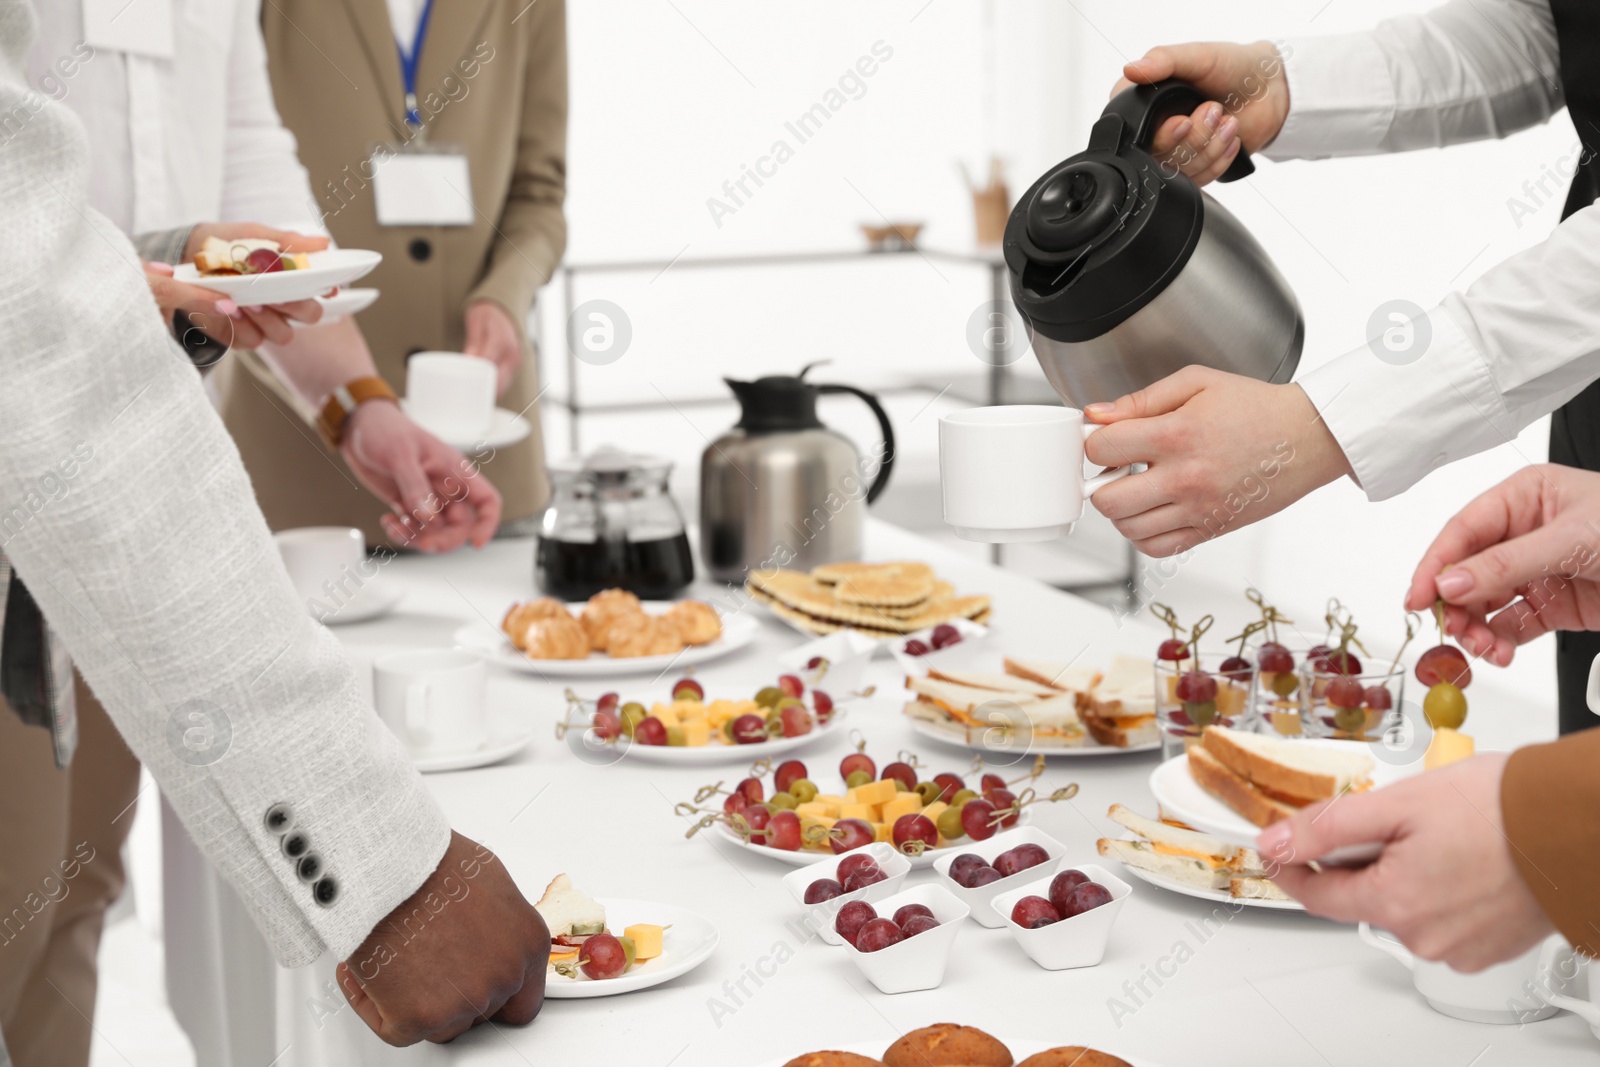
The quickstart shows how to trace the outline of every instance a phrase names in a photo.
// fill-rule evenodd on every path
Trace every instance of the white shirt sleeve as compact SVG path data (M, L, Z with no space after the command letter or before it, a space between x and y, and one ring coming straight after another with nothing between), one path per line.
M1544 242L1486 271L1465 293L1452 294L1411 326L1413 341L1402 354L1377 343L1347 353L1298 379L1350 461L1356 481L1374 501L1401 493L1437 467L1509 441L1524 427L1566 402L1600 374L1600 209L1599 205L1574 214ZM1280 135L1263 154L1278 159L1322 157L1436 147L1507 134L1545 120L1563 105L1556 34L1547 0L1456 0L1430 12L1388 19L1369 32L1289 41L1283 47L1291 110ZM1402 446L1394 427L1406 427Z

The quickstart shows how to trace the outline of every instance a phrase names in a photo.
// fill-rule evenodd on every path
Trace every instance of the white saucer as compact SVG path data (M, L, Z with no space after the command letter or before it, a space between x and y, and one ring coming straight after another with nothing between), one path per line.
M593 980L586 977L567 978L551 970L546 977L545 995L547 999L590 998L627 993L664 983L695 968L712 955L719 941L718 931L714 924L696 912L668 905L635 900L600 897L596 900L605 908L607 928L618 935L630 924L649 923L666 926L661 956L633 967L623 974L611 979Z
M490 426L483 432L470 439L466 439L457 434L440 433L420 420L415 420L446 443L463 452L469 452L487 448L501 448L519 442L532 432L531 424L522 415L504 408L495 408L491 418ZM402 410L411 415L407 400L401 399Z
M320 296L315 299L323 307L323 316L316 324L303 323L297 320L291 320L291 325L300 328L310 325L325 325L335 323L350 315L354 315L372 305L380 295L380 291L373 288L342 289L338 292L328 296Z
M330 249L308 254L309 269L242 275L202 276L192 262L175 265L174 279L222 293L241 306L269 305L314 298L336 287L348 284L367 274L381 262L383 255L374 251L354 249Z
M488 766L509 758L521 751L532 741L535 731L531 728L509 735L491 738L483 747L473 751L413 758L414 765L423 773L431 773L464 770Z
M332 626L358 623L372 620L390 614L404 597L404 589L387 583L362 587L339 611L316 617L325 625Z

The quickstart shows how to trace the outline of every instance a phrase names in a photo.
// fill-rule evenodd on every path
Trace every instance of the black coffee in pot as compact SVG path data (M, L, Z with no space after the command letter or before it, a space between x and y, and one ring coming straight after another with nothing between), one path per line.
M694 561L685 531L666 538L647 540L604 540L574 542L542 537L538 541L535 563L537 584L545 594L567 601L582 601L607 588L624 588L644 600L672 599L694 579Z

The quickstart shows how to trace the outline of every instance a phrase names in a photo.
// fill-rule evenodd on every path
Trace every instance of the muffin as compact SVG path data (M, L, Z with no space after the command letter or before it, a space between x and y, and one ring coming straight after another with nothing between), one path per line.
M1008 1048L997 1039L978 1029L949 1023L941 1023L910 1032L892 1044L883 1056L884 1067L1012 1067L1014 1060Z
M852 1053L836 1051L818 1051L804 1054L789 1061L783 1067L883 1067L881 1061Z
M1132 1067L1127 1061L1109 1054L1080 1046L1061 1046L1029 1057L1017 1067Z

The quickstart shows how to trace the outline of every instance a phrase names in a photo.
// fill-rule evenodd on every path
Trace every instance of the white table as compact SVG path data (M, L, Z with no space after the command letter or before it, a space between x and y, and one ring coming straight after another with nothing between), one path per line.
M496 849L531 900L562 870L591 894L650 898L699 910L720 925L722 945L703 967L662 987L619 997L549 1002L527 1028L481 1027L449 1046L392 1050L377 1043L348 1008L323 1016L333 960L279 977L278 1065L453 1063L481 1067L565 1063L746 1067L852 1041L888 1043L906 1030L945 1019L969 1023L1006 1037L1092 1044L1166 1065L1403 1063L1461 1065L1594 1063L1596 1045L1583 1023L1567 1014L1521 1027L1468 1024L1437 1015L1420 1000L1401 966L1359 943L1353 930L1299 914L1221 908L1137 883L1101 966L1049 973L1028 962L1005 932L965 923L941 988L889 997L870 986L838 948L803 941L786 923L798 914L778 880L790 868L699 837L687 841L672 805L706 782L741 778L743 762L706 769L663 768L629 760L600 769L578 761L552 734L566 684L495 672L490 691L495 714L521 717L540 726L534 745L508 764L427 779L457 828ZM905 532L875 523L868 534L870 558L925 558L962 590L994 595L993 647L999 652L1105 663L1117 651L1149 655L1161 635L1144 620L1116 620L1108 611L1018 576L941 551ZM461 621L480 615L496 621L510 599L531 594L532 545L516 541L449 558L410 558L390 563L380 579L406 587L400 612L384 620L338 630L352 654L365 663L388 651L443 645ZM1146 781L1157 755L1055 760L1043 784L1080 783L1076 801L1034 808L1036 823L1085 861L1097 861L1094 840L1114 829L1103 814L1113 801L1154 812ZM711 694L742 694L773 681L772 653L801 642L799 635L764 617L759 638L746 652L695 671ZM874 700L851 711L880 765L901 748L916 751L935 766L964 771L968 755L915 736L902 721L896 701ZM1499 747L1553 732L1553 713L1533 721L1484 681L1473 692L1480 739ZM849 745L836 737L800 755L828 777ZM873 667L877 682L895 690L894 662L880 658ZM1193 955L1157 984L1151 976L1178 952ZM648 674L627 681L648 687Z

